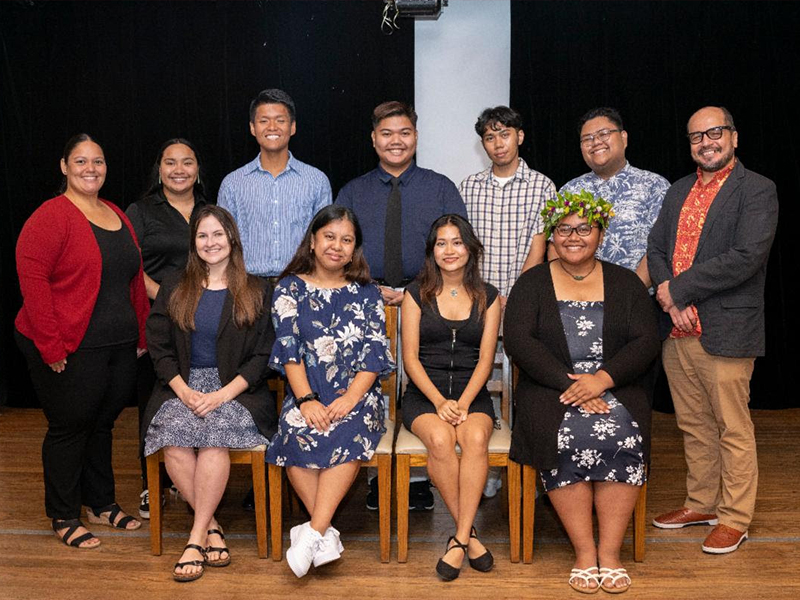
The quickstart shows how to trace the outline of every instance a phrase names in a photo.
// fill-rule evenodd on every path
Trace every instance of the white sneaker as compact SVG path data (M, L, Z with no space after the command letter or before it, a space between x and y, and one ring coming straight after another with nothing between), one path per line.
M331 526L326 531L319 548L313 559L314 566L317 567L324 565L339 559L344 549L343 545L341 544L339 531Z
M311 528L309 521L290 530L290 538L293 542L286 554L287 562L295 575L299 578L306 575L313 561L315 555L319 550L323 542L323 537L315 530Z
M483 493L484 498L491 498L495 497L497 493L502 487L502 479L499 474L497 474L490 472L487 478Z

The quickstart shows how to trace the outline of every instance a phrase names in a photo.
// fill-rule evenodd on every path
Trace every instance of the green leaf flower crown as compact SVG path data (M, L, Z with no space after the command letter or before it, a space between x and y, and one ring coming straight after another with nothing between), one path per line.
M553 230L564 217L573 213L586 218L589 226L596 222L602 225L603 229L607 229L610 218L614 216L613 205L601 197L596 197L591 193L583 189L579 194L568 192L558 193L556 198L547 201L541 213L544 223L544 234L548 240Z

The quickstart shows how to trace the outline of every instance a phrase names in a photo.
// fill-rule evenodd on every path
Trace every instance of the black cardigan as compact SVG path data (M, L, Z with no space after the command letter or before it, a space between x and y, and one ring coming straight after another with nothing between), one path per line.
M509 296L504 317L504 343L506 351L521 370L515 394L515 414L510 457L516 462L535 466L539 469L552 469L558 467L557 448L557 433L566 409L557 398L574 382L567 377L573 370L548 263L544 263L526 272L518 279ZM603 332L604 360L602 367L614 380L615 386L611 391L630 413L639 426L644 442L645 459L649 461L651 409L643 379L652 363L658 356L660 348L653 305L645 287L632 271L603 261L604 309Z
M235 399L250 412L260 432L269 440L277 430L277 413L274 399L268 387L267 377L271 374L268 364L275 336L270 314L273 288L261 279L264 293L264 306L262 314L253 326L240 329L234 324L231 294L227 295L223 308L216 339L217 368L223 386L241 374L250 386ZM153 418L163 403L177 396L167 383L179 374L188 383L191 357L191 332L184 332L170 319L167 309L169 298L183 273L174 273L167 276L162 283L146 324L148 349L154 364L157 379L143 418L140 432L142 441Z

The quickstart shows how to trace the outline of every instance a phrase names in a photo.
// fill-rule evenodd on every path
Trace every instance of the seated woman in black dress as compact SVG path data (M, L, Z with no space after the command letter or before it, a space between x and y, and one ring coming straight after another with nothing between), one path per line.
M543 212L546 236L550 236L558 258L524 273L513 287L506 306L504 332L505 349L520 368L510 459L538 468L542 482L571 540L577 557L568 584L581 593L595 593L601 588L612 593L625 592L632 582L620 562L620 547L640 489L644 481L650 441L650 409L644 378L660 350L655 318L649 294L634 272L594 258L613 211L609 203L584 191L580 195L567 193L549 202ZM593 505L598 517L599 544L595 545L592 523Z
M192 244L186 269L183 273L170 275L163 281L147 322L148 345L159 381L148 405L143 424L145 456L163 449L167 471L180 492L194 510L194 521L187 546L172 573L176 581L191 581L201 577L205 565L221 567L230 564L230 556L220 527L214 515L227 483L230 467L229 448L243 448L266 444L276 428L276 409L266 381L270 351L275 338L269 314L271 288L262 280L246 273L238 230L229 212L212 205L205 205L193 214L190 224Z
M486 480L488 468L488 444L493 429L494 409L486 384L492 371L501 313L497 289L482 281L478 269L484 249L468 222L459 215L444 215L433 223L427 240L425 265L417 280L407 287L402 306L402 348L405 370L410 380L402 402L404 425L423 441L428 451L428 471L455 521L456 533L448 539L446 551L435 569L447 581L457 578L465 554L474 570L489 571L493 564L493 557L477 538L473 522ZM456 442L461 446L461 461L456 452Z

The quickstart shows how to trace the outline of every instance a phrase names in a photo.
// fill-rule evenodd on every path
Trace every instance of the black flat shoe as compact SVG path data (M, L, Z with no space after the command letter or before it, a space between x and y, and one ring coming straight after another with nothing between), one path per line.
M470 567L481 572L489 572L493 567L494 563L493 556L488 548L484 554L476 558L471 558L467 555ZM469 537L471 538L478 539L476 531L473 526Z
M445 562L442 557L438 562L436 566L436 571L440 578L445 581L451 581L456 579L460 573L460 568L457 568ZM469 547L465 544L463 544L453 536L448 539L445 554L455 548L462 550L466 556Z

